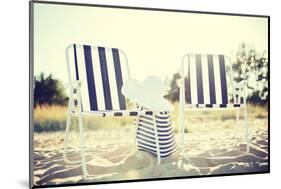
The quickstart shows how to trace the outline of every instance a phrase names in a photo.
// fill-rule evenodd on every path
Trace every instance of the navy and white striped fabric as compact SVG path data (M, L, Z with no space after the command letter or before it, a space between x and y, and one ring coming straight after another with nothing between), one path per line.
M121 92L121 88L123 84L124 75L122 73L122 66L121 62L122 60L118 49L114 48L96 47L88 45L77 45L73 44L74 54L75 74L76 80L82 81L81 90L82 111L92 111L115 110L126 110L125 97Z
M228 95L228 91L226 71L226 60L224 55L205 55L198 54L194 55L188 55L188 78L185 83L187 92L186 99L187 103L190 104L190 107L205 108L213 108L240 107L240 104L233 104L229 103Z
M163 158L169 156L177 150L177 147L173 129L171 125L170 115L169 112L161 112L161 113L154 115L141 115L138 117L137 134L137 141L138 149L149 152L155 155L157 155L156 139L156 135L158 135L159 148L160 152L160 157ZM153 121L153 116L155 116L157 128L157 132L154 128Z
M101 111L95 112L93 115L93 112L84 112L84 114L91 113L91 115L96 116L106 117L107 116L118 116L116 117L121 116L119 117L126 116L130 116L135 117L141 115L152 115L153 113L153 111L149 110L140 111L138 110L129 110L123 111L125 110L116 111L112 111L104 110L106 111ZM78 112L73 111L72 112L74 115Z

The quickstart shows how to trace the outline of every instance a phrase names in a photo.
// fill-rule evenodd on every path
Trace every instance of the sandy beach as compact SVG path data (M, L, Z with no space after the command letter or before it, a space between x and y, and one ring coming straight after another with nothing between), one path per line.
M86 139L86 149L88 170L92 177L82 178L82 170L80 164L68 165L64 163L62 154L63 152L64 132L58 132L34 133L34 185L41 185L65 184L78 183L138 179L174 177L243 173L264 172L268 172L268 122L266 117L262 117L257 119L250 119L249 123L250 139L250 153L245 153L246 147L245 134L242 120L237 126L234 119L230 119L226 118L222 121L221 119L214 120L207 125L209 117L204 117L204 124L201 122L193 123L190 131L185 136L185 142L184 146L185 156L181 156L179 150L171 156L162 160L161 164L157 166L156 160L155 156L149 153L137 150L134 142L135 130L134 126L128 126L120 128L112 129L86 131L85 135ZM72 160L77 160L81 158L78 151L79 143L79 135L75 132L71 132L70 138L71 146L69 157ZM177 132L175 137L178 138Z

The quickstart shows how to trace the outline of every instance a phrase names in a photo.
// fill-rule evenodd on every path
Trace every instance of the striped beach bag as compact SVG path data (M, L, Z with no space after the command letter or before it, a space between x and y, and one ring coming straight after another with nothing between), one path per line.
M161 158L167 157L174 153L177 149L177 147L173 129L171 124L170 113L165 111L166 112L161 112L156 114L148 115L140 115L136 118L135 123L137 126L137 145L139 150L146 151L157 156L159 152ZM142 110L146 110L146 108L138 105L137 107ZM156 123L156 126L153 124Z

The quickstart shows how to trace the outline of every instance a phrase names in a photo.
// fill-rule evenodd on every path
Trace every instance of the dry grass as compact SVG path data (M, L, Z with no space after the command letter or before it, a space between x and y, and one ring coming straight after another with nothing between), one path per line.
M65 128L67 111L67 107L59 106L48 106L39 106L35 108L34 114L35 132L50 131L62 130ZM233 124L235 124L236 115L235 110L223 111L197 111L191 110L185 112L185 123L187 131L191 132L210 123L215 124L213 123L224 121L233 120ZM97 129L104 128L102 129L118 128L126 126L133 125L133 117L125 117L84 117L84 124L86 129ZM248 111L249 119L266 119L268 115L268 111L266 107L259 106L250 104L248 107ZM173 103L174 110L171 114L172 121L175 132L179 131L178 130L179 120L179 107L178 103ZM73 121L74 127L72 127L77 129L77 119L74 118ZM240 119L243 119L243 111L240 111Z
M55 105L51 106L47 105L41 105L43 106L38 106L35 108L34 115L34 119L39 122L44 122L49 120L53 120L60 121L65 119L67 114L67 107L63 106Z
M34 127L35 132L52 131L62 130L65 128L66 122L67 111L67 107L61 106L48 106L44 105L46 106L39 106L35 108L34 115L34 121L35 129ZM122 127L128 125L133 125L133 119L130 117L90 117L88 116L83 118L83 122L86 129L96 129L105 128ZM71 128L77 129L77 125L78 121L77 118L72 118L72 122L75 126Z
M236 125L236 110L234 109L224 110L226 111L218 110L200 110L189 110L185 112L185 131L190 132L206 130L207 131L211 128L216 129L219 127L230 128ZM267 120L268 114L267 107L257 105L249 104L247 106L248 113L248 117L249 121L259 120ZM173 103L175 110L171 115L172 121L174 128L175 132L178 132L179 120L179 107L178 103ZM240 121L244 121L244 112L242 108L239 112ZM243 122L240 122L240 125L243 124Z

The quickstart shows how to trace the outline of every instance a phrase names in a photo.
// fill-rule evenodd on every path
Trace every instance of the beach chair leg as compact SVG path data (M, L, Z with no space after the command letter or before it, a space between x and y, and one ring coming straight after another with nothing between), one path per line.
M182 154L182 158L183 157L185 156L184 145L184 131L185 133L184 128L185 121L184 108L185 103L184 101L185 97L184 90L184 79L182 79L182 85L180 91L180 96L179 113L179 128L180 144L180 150Z
M249 149L250 151L249 146L249 137L248 122L248 117L247 108L245 104L244 111L244 120L245 134L247 146L246 147L246 153L249 153Z
M83 122L82 117L80 114L78 119L79 123L79 127L80 141L80 151L82 162L82 169L84 177L90 176L89 175L87 169L86 161L84 141L83 125Z
M236 111L236 125L238 128L239 124L239 119L240 115L239 117L240 112L240 108L239 107Z
M155 134L155 138L157 153L157 165L160 165L161 161L160 150L159 143L158 132L156 120L156 116L153 112L153 122Z
M136 116L135 120L136 126L135 139L134 143L135 147L135 152L136 152L138 148L137 145L138 147L137 142L137 135L139 123L140 115Z
M80 162L81 161L72 161L67 158L68 143L69 135L70 128L71 124L71 110L70 105L71 107L71 100L69 103L68 115L67 113L66 127L64 139L64 144L63 159L65 163L70 164L76 164Z
M64 147L63 158L65 162L66 163L70 163L68 164L72 163L71 161L67 159L67 155L68 141L69 132L71 123L71 116L68 112L66 123L66 127L64 141Z
M235 138L238 139L239 138L238 135L239 128L240 114L240 108L237 108L236 111L236 121L235 134Z
M181 126L181 131L180 135L181 137L181 151L183 158L185 156L184 145L185 142L184 137L185 133L184 126L184 118L182 118L181 121L182 121Z

